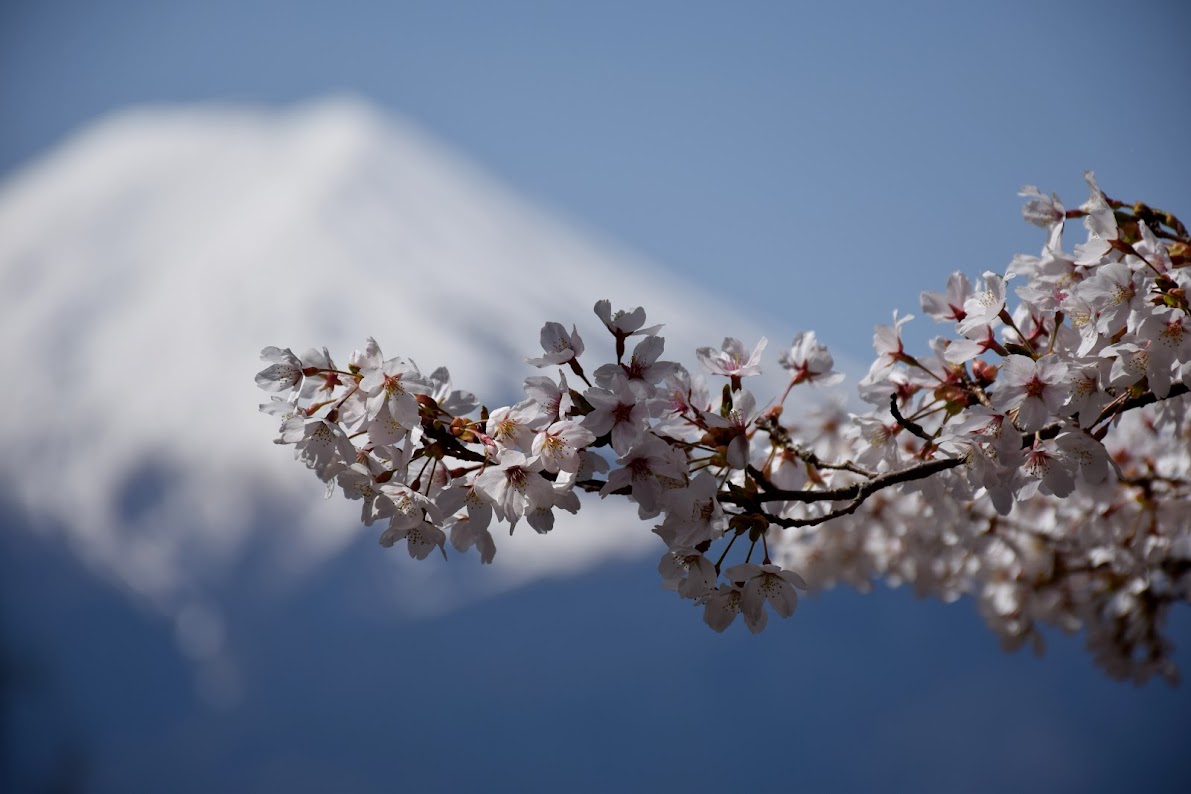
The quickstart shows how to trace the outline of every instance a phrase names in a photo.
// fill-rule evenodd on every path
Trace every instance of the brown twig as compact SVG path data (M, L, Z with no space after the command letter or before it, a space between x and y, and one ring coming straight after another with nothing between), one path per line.
M877 491L892 485L923 479L958 466L964 462L962 458L941 458L917 464L906 469L886 473L858 483L841 488L826 490L788 490L768 488L755 495L746 497L733 494L720 494L719 502L749 507L768 502L789 501L808 503L825 501L864 500Z
M908 420L902 415L897 405L897 399L896 395L891 395L890 402L890 410L893 417L899 425L915 436L930 444L934 444L934 439L929 435L925 431L918 423Z

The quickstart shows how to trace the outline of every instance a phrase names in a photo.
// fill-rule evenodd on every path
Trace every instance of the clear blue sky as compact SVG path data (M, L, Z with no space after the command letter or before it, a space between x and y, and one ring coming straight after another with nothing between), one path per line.
M1189 6L1182 3L510 3L113 2L7 2L0 6L0 175L7 175L100 114L138 103L225 100L279 104L334 92L357 93L407 117L548 208L772 319L774 340L808 327L842 351L863 359L873 326L896 308L915 311L920 290L941 288L949 271L1002 269L1014 252L1035 252L1042 239L1019 218L1018 187L1033 182L1075 204L1083 200L1082 169L1095 169L1106 192L1191 215ZM0 569L7 651L43 670L38 683L19 688L8 721L9 769L45 776L74 748L96 790L393 790L706 790L764 786L818 790L1176 790L1187 774L1187 690L1117 685L1092 668L1077 639L1055 636L1047 658L1002 654L969 603L916 602L909 593L830 593L761 637L712 634L672 596L658 593L651 560L534 587L443 618L410 623L367 614L339 585L375 563L373 548L346 556L300 597L278 600L251 583L252 563L224 603L243 610L229 629L247 659L248 694L236 713L212 713L196 698L169 631L45 542L14 531L22 519L6 511ZM1183 608L1176 623L1186 671L1191 625Z
M409 117L521 191L594 230L649 255L680 276L713 283L733 302L753 304L787 329L814 328L828 341L863 355L872 325L896 307L916 311L919 290L940 287L949 271L1002 267L1014 252L1039 248L1039 236L1019 220L1016 190L1026 182L1059 192L1070 204L1083 200L1082 171L1095 168L1109 194L1177 207L1191 205L1186 79L1191 67L1184 38L1191 12L1183 3L749 3L456 3L8 2L0 14L0 170L6 171L97 115L133 103L220 99L280 103L337 91L357 92Z

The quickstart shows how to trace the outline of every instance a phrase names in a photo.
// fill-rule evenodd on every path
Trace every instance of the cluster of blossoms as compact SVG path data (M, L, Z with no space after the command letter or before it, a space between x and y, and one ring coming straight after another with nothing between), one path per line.
M705 622L721 632L739 616L752 632L765 628L769 610L787 618L797 607L798 591L845 582L866 589L878 578L948 600L972 594L1008 648L1041 641L1039 624L1086 631L1091 652L1111 675L1136 679L1176 675L1162 626L1172 603L1191 600L1191 423L1186 422L1191 381L1191 237L1176 217L1141 204L1128 206L1105 196L1088 174L1091 198L1077 210L1027 187L1026 219L1048 230L1041 257L1016 256L1005 274L985 273L977 286L957 272L942 293L922 293L922 311L953 330L931 341L927 354L910 355L901 342L902 316L875 333L876 360L859 385L859 397L872 408L857 415L834 403L789 420L782 407L795 386L830 386L842 379L827 348L810 332L799 334L778 359L790 380L779 400L762 407L743 382L759 372L766 339L751 349L735 338L698 350L699 375L663 358L661 326L646 327L645 310L616 311L604 300L594 310L615 341L616 359L587 373L580 362L586 348L578 330L548 321L541 331L542 355L526 362L553 373L526 378L522 402L488 411L470 393L453 390L445 368L426 375L407 358L386 359L372 339L339 370L324 349L303 355L267 347L257 384L276 395L262 410L281 418L280 438L329 486L362 503L363 523L385 522L381 545L404 542L412 557L475 547L484 563L494 557L493 520L550 532L557 508L574 513L581 507L576 489L629 498L667 547L658 567L665 587L702 606ZM1063 250L1064 225L1081 217L1088 236L1069 253Z

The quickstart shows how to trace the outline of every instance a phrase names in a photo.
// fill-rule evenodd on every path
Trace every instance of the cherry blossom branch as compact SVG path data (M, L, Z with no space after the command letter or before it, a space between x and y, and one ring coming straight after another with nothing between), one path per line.
M849 461L835 463L824 461L813 452L794 443L787 430L778 423L776 414L770 413L757 422L757 427L767 433L775 447L788 450L805 463L817 469L847 471L869 478L876 476L874 472ZM763 473L750 464L747 468L748 473L763 487L768 482Z
M1191 388L1181 382L1172 385L1166 397L1160 397L1150 391L1135 396L1123 395L1115 402L1106 407L1086 429L1091 433L1097 425L1130 411L1163 401L1173 399L1191 393ZM1062 422L1055 422L1047 425L1035 433L1026 433L1022 435L1022 448L1028 447L1034 443L1036 437L1043 440L1054 439L1066 426Z
M890 410L891 414L897 423L915 436L925 441L928 445L934 443L935 439L931 436L927 434L921 426L915 422L910 421L903 417L898 407L896 395L891 395L890 400Z
M829 501L858 500L857 506L874 493L884 488L894 485L923 479L964 464L963 458L944 458L921 462L905 469L885 473L862 482L839 488L826 490L787 490L764 486L764 479L758 483L763 489L754 496L742 496L737 493L729 493L721 496L719 501L748 508L764 503L780 501L810 503ZM845 515L855 510L853 508L839 515ZM789 526L805 526L809 524L792 524Z
M900 328L912 318L898 314L874 333L875 360L857 390L869 409L851 413L838 404L812 409L795 424L782 424L782 406L794 388L838 384L832 355L810 330L797 335L778 360L790 377L778 403L766 411L744 382L761 371L764 337L751 348L733 337L695 352L705 379L662 357L664 341L640 307L614 312L609 301L597 301L594 312L615 341L616 361L583 369L585 345L577 327L549 320L540 333L543 354L525 361L548 373L525 379L525 399L488 412L470 392L453 390L445 367L426 375L405 357L385 358L373 339L337 368L327 351L265 348L257 384L274 395L261 409L281 422L277 439L329 487L360 503L362 523L386 522L381 545L403 542L412 558L476 549L485 564L497 553L490 525L527 523L540 534L552 530L556 513L579 511L578 490L629 499L667 548L659 565L664 585L703 607L704 621L721 632L740 614L750 631L763 630L770 611L788 618L808 575L816 580L861 581L882 574L948 599L967 593L979 597L987 621L1010 646L1037 635L1034 624L1085 625L1097 662L1119 677L1174 676L1161 621L1170 602L1191 600L1191 445L1191 404L1170 399L1191 393L1191 240L1172 214L1107 198L1088 174L1089 200L1076 210L1028 186L1025 218L1048 231L1042 257L1016 257L1005 273L985 272L975 288L964 273L951 274L945 293L923 292L922 311L953 330L916 355L904 350ZM1063 253L1063 224L1080 218L1089 236L1072 254ZM943 489L898 488L869 504L884 489L946 475ZM1096 576L1096 586L1074 595L1077 573ZM835 522L831 532L782 532Z
M840 499L848 498L847 494L854 491L854 495L848 505L820 516L805 518L793 518L773 515L767 512L763 514L770 523L786 528L812 527L852 514L872 495L883 488L896 484L926 478L961 464L961 459L945 459L927 462L912 470L906 470L881 476L849 488L835 490ZM800 499L796 501L819 501ZM811 491L801 493L820 493ZM895 475L907 475L901 477Z
M1136 396L1130 395L1118 405L1105 408L1092 424L1092 428L1126 412L1162 401L1171 399L1188 394L1191 389L1184 383L1173 384L1165 397L1159 397L1152 390Z

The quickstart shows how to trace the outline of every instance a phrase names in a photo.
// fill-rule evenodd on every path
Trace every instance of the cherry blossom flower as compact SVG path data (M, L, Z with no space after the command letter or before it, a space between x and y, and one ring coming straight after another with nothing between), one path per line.
M1173 265L1167 244L1156 236L1146 223L1140 223L1138 229L1141 238L1133 247L1144 266L1150 267L1159 274L1167 274L1172 270Z
M742 587L734 583L729 583L718 586L705 597L704 620L715 632L722 632L728 628L740 612L743 595ZM752 633L757 633L764 629L768 614L762 611L756 621L750 622L746 619L746 623Z
M1148 376L1162 379L1165 375L1152 367L1149 351L1132 342L1124 342L1106 347L1100 354L1112 361L1107 380L1110 386L1117 389L1132 387ZM1170 375L1165 374L1167 381Z
M301 387L301 398L323 400L344 384L326 347L321 349L310 348L299 358L302 366L303 379Z
M635 392L645 397L653 396L654 386L678 371L679 365L673 362L658 360L664 348L664 339L657 336L646 336L636 345L628 364L606 364L597 369L594 374L595 382L603 388L611 388L611 383L616 373L623 372Z
M792 384L811 383L817 386L832 386L843 380L843 374L833 371L834 361L827 347L818 341L814 331L800 333L795 336L789 350L783 353L779 360L780 366L793 372Z
M494 513L491 500L484 492L476 488L474 483L455 486L445 490L435 502L443 514L449 517L445 523L451 528L450 538L452 546L459 552L465 552L474 546L480 552L482 564L492 563L496 552L496 546L489 529Z
M972 444L965 455L965 463L970 473L969 477L976 486L982 487L997 513L1001 515L1008 515L1013 508L1017 484L1019 480L1018 469L1021 457L1021 453L1011 453L1007 456L1000 450L990 445Z
M379 541L382 546L391 547L398 541L403 539L407 541L408 552L411 557L423 561L436 547L441 551L444 559L446 559L445 545L446 535L444 531L434 524L423 519L411 525L393 525L382 534Z
M901 430L901 426L892 420L891 416L886 419L874 416L857 416L854 420L860 431L860 436L869 443L860 449L856 457L856 463L869 469L896 468L899 463L899 451L897 437Z
M428 519L435 524L442 524L442 514L435 502L426 496L403 483L397 482L388 482L380 485L379 489L383 498L376 501L376 518L390 518L390 529L404 530Z
M906 362L908 357L904 350L904 346L900 336L901 326L913 319L913 315L901 315L895 310L893 314L893 326L880 324L875 327L873 339L873 347L878 357L873 363L867 378L874 379L879 375L884 373L896 364Z
M762 337L752 352L748 353L742 342L736 338L725 337L719 351L709 347L701 347L696 352L696 356L707 372L714 375L722 375L737 379L748 376L760 374L760 357L767 344L767 339Z
M472 392L451 389L451 381L449 373L446 367L438 367L428 378L429 393L441 409L452 416L463 416L472 411L478 406L478 400Z
M658 569L663 581L662 588L676 590L682 598L693 599L700 599L715 588L718 575L712 562L694 547L668 542L669 547L659 563Z
M594 309L596 314L613 335L654 335L664 326L658 325L647 328L643 328L646 317L645 308L637 307L627 310L618 310L614 312L611 308L611 302L605 299L596 302Z
M1065 208L1056 195L1047 196L1041 193L1037 187L1032 185L1022 187L1017 195L1031 198L1022 208L1022 214L1026 221L1034 225L1046 228L1063 223L1065 216Z
M533 444L535 433L549 418L542 410L541 404L528 398L511 407L502 407L491 412L486 427L487 432L497 443L529 453Z
M1146 342L1148 355L1147 372L1150 387L1159 398L1169 395L1172 380L1170 373L1177 363L1191 361L1191 322L1186 313L1172 308L1158 308L1139 323L1137 329L1137 338Z
M677 440L693 442L703 435L704 429L699 423L698 418L703 411L710 410L710 399L702 379L697 379L693 382L688 372L680 367L673 374L667 377L662 387L657 390L657 413L660 420L652 429L656 435L669 437Z
M470 515L454 517L450 526L450 543L459 552L463 553L474 547L479 551L481 564L490 564L494 559L496 552L495 542L487 524Z
M1063 413L1070 415L1079 415L1081 422L1091 422L1111 401L1111 396L1104 392L1102 387L1107 361L1093 361L1092 363L1079 365L1070 369L1068 381L1071 391Z
M1056 227L1051 238L1043 249L1041 258L1016 254L1007 271L1006 276L1025 276L1027 282L1015 289L1020 299L1043 311L1052 312L1061 304L1073 287L1084 278L1083 268L1076 265L1075 261L1061 250L1060 227Z
M1025 432L1033 432L1041 429L1049 417L1056 415L1070 394L1070 388L1067 381L1068 366L1053 355L1044 356L1037 361L1021 355L1009 355L1000 369L993 405L1000 410L1018 409L1017 424Z
M572 476L573 481L581 481L590 480L609 471L610 465L607 459L600 455L585 449L579 451L580 467Z
M669 545L688 546L692 547L719 538L726 523L723 507L716 497L719 489L719 484L715 477L704 471L692 477L686 487L672 490L664 494L666 515L661 528L663 536L671 538Z
M673 460L670 445L650 434L642 439L616 461L620 468L612 470L600 492L602 497L627 486L642 515L657 515L661 507L665 486L660 478L667 478L680 484L684 482L686 474Z
M963 338L955 340L948 340L948 344L944 352L944 359L949 363L955 365L962 364L991 351L1003 351L1004 349L998 341L992 326L984 325L983 330L983 336L978 337L974 335L970 338Z
M726 451L726 460L733 469L743 469L748 465L750 445L748 435L748 429L757 417L757 406L755 397L747 390L742 389L733 396L731 408L724 411L724 415L710 411L701 413L707 425L725 430L730 438Z
M362 499L361 522L366 526L371 526L375 519L375 504L377 499L381 494L380 485L377 481L375 475L365 463L357 462L337 473L336 481L347 499Z
M640 440L647 428L653 401L640 399L631 387L624 372L613 374L609 389L593 388L584 393L584 397L592 406L594 410L583 418L582 426L598 438L610 432L612 448L619 454L624 454Z
M1022 483L1017 492L1018 499L1032 498L1039 488L1044 492L1060 498L1070 495L1075 488L1074 473L1074 464L1067 457L1054 441L1038 441L1027 451L1023 470L1029 475Z
M321 480L328 481L355 459L355 449L338 424L324 415L306 416L296 415L282 424L278 443L295 444L295 456L313 470Z
M510 524L510 532L529 509L542 505L553 505L553 493L549 482L539 474L543 464L536 458L528 458L522 453L515 450L506 449L501 451L499 464L488 467L475 478L474 487L490 500L498 516Z
M726 569L725 574L729 581L743 583L740 608L750 626L763 624L764 606L766 602L783 618L791 617L797 606L797 589L807 589L807 583L796 573L776 565L744 563Z
M545 352L544 356L536 358L527 358L525 362L533 366L543 367L561 364L572 361L584 352L584 344L574 325L569 335L562 324L555 322L547 322L543 327L540 334L540 344Z
M644 308L637 307L627 310L618 310L613 312L610 301L605 299L597 302L594 307L595 314L616 339L616 353L618 362L622 359L625 349L625 341L628 336L635 335L654 336L663 326L657 325L646 328L644 326L646 315Z
M939 322L959 322L965 319L966 315L964 308L965 303L972 294L971 284L967 276L961 272L954 272L949 276L945 293L927 291L921 292L920 299L922 309L926 314Z
M1129 326L1129 319L1132 311L1143 306L1144 291L1138 289L1139 277L1123 262L1112 262L1099 267L1092 276L1075 287L1075 293L1097 311L1096 328L1102 334L1112 334L1121 328Z
M1086 214L1084 220L1085 226L1091 236L1106 240L1117 239L1118 231L1115 216L1107 198L1098 185L1093 171L1088 170L1083 174L1090 191L1089 199L1080 207Z
M1111 465L1108 453L1102 443L1088 433L1080 431L1068 431L1057 436L1055 442L1059 451L1064 458L1074 465L1074 469L1082 481L1092 485L1098 485L1104 482L1108 476Z
M1094 351L1097 346L1103 343L1099 328L1097 309L1079 293L1072 292L1061 301L1061 308L1067 315L1072 327L1079 333L1081 342L1077 350L1077 355L1085 356Z
M391 413L387 404L382 404L378 412L373 416L365 420L365 429L372 443L377 446L393 446L399 444L410 436L411 430L417 426L411 427L396 420Z
M272 346L262 349L261 359L271 364L256 375L255 381L258 387L271 392L281 392L296 393L303 381L303 363L287 348L283 349Z
M957 325L957 331L966 336L975 335L984 336L984 327L997 322L1000 313L1004 310L1006 297L1005 278L995 272L987 271L983 275L985 289L971 294L964 303L963 309L965 316Z
M537 403L541 408L541 413L547 423L552 423L567 415L573 407L573 401L570 395L565 373L560 370L557 384L550 378L542 376L534 376L525 379L524 388L527 397Z
M961 437L989 444L1001 455L1008 456L1021 449L1021 438L1006 413L979 405L968 408L965 419L952 427L951 433L956 437Z
M552 492L552 499L548 502L544 502L530 505L526 512L525 517L528 524L539 534L545 534L553 529L555 521L553 509L558 506L573 514L577 513L581 506L577 495L563 482L557 482L550 485Z
M415 365L404 358L396 357L362 371L363 378L360 382L360 390L367 395L367 409L369 418L375 418L384 406L392 419L403 427L410 428L420 423L419 409L415 394L424 393L427 389Z
M306 417L306 412L298 406L296 402L280 397L271 397L269 403L259 405L260 412L273 416L281 418L282 424L297 416ZM278 438L273 442L279 444L287 443Z
M570 420L562 420L553 423L537 433L532 442L532 454L540 459L545 470L549 472L563 471L573 473L577 472L581 464L578 450L593 443L596 437L590 430Z

